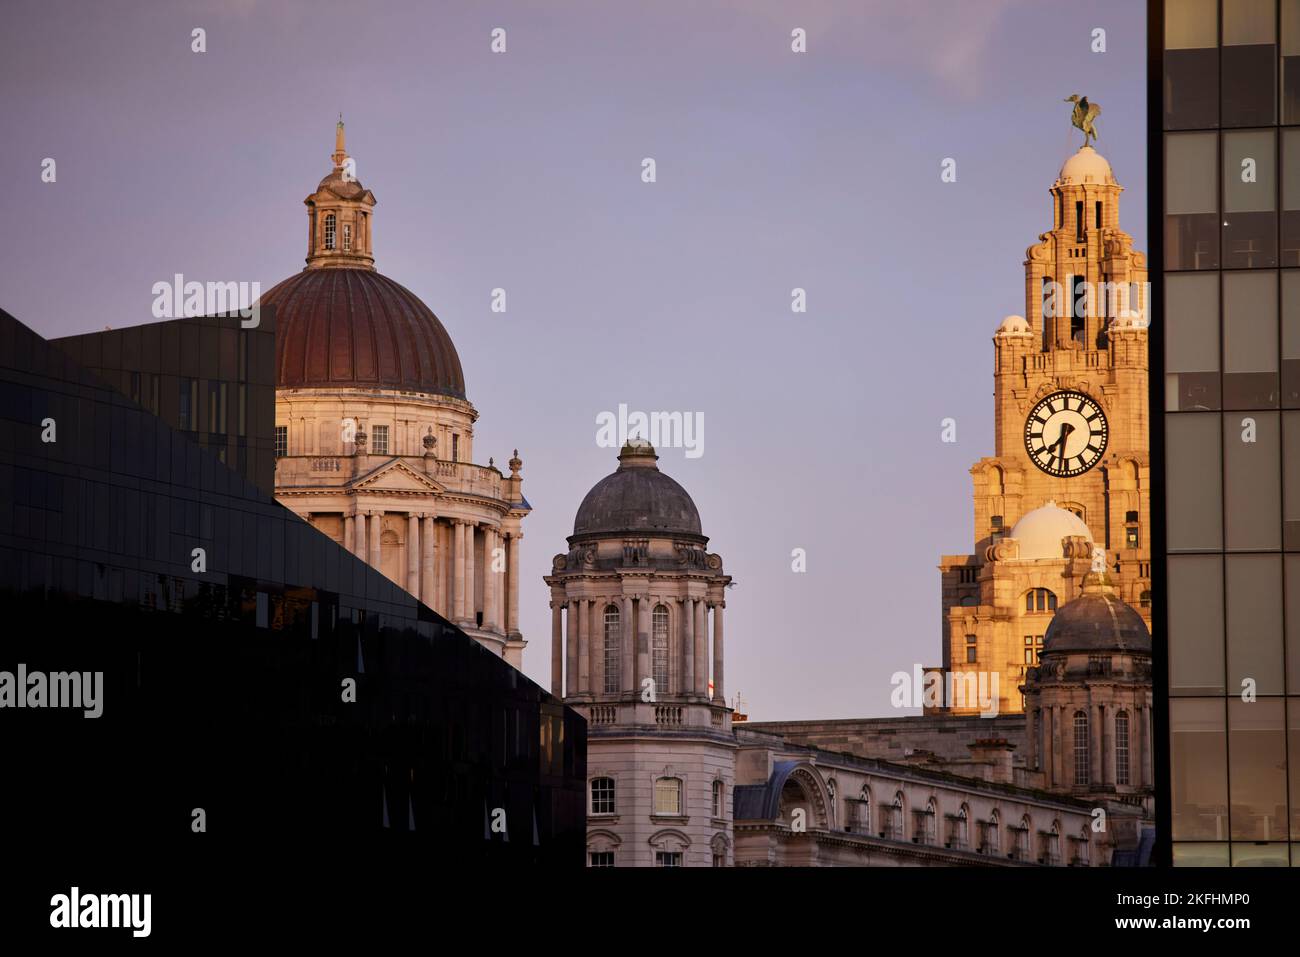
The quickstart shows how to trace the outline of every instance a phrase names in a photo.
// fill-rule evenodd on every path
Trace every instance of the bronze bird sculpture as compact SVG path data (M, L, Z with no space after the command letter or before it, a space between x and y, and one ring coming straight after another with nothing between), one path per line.
M1072 114L1072 125L1082 131L1085 136L1084 147L1088 147L1091 141L1099 138L1094 122L1101 111L1100 106L1094 103L1090 103L1086 97L1081 97L1077 94L1073 94L1064 101L1075 103Z

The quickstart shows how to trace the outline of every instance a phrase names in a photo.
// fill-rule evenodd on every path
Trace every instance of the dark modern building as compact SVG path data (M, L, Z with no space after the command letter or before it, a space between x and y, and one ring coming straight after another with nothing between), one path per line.
M84 368L208 451L269 495L274 493L275 451L274 443L276 326L274 309L261 310L257 325L245 328L239 314L175 319L52 340Z
M581 717L376 571L277 504L259 480L272 372L255 359L259 333L231 339L221 327L210 350L199 319L106 335L79 344L96 369L118 373L111 386L7 314L0 311L0 606L0 733L6 759L0 810L10 845L82 862L109 847L130 855L207 846L271 849L296 840L329 849L398 843L429 864L510 863L584 864L585 723ZM99 717L86 717L84 707L49 707L54 674L76 674L97 691ZM210 428L203 402L213 393L230 408L242 393L246 444L211 441L238 429ZM199 429L174 429L185 379L197 380ZM17 676L40 674L50 683L18 708L13 693ZM134 401L136 372L160 377ZM250 449L244 465L230 461L231 449ZM198 808L207 831L195 833Z
M1157 693L1168 697L1161 737L1164 857L1176 865L1300 865L1300 0L1167 0L1149 3L1152 266L1154 301L1151 347L1153 488L1157 609L1153 616Z

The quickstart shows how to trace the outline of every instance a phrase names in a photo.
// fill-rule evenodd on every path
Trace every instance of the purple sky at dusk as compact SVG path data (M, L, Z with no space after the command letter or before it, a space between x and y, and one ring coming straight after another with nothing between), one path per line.
M306 196L330 169L334 122L342 110L359 179L375 193L376 268L422 297L455 341L478 419L475 461L504 463L518 446L532 515L524 522L521 609L528 675L549 683L548 571L587 489L616 466L614 451L596 446L596 415L627 407L704 414L704 455L661 449L659 465L693 494L711 545L737 583L727 596L727 684L754 720L890 715L890 674L940 662L939 556L972 547L971 464L993 450L991 337L1003 315L1023 312L1023 253L1052 224L1048 188L1083 136L1069 126L1071 92L1101 103L1099 148L1125 187L1120 221L1145 251L1144 6L1127 0L920 0L881 2L336 2L297 0L84 3L10 0L0 41L0 164L4 177L0 306L47 337L151 321L152 283L172 278L276 282L304 266ZM940 443L940 419L957 418L958 443ZM489 52L491 28L507 29L508 53ZM792 28L808 30L808 54L790 53ZM791 288L807 289L808 313L790 313ZM507 289L508 313L489 311L492 288ZM42 158L57 159L58 183L40 182ZM656 158L658 182L641 183L641 158ZM207 53L190 52L192 28L207 29ZM1106 29L1108 53L1090 52L1092 28ZM944 157L958 161L957 183L939 181ZM807 573L790 571L794 547L807 549Z

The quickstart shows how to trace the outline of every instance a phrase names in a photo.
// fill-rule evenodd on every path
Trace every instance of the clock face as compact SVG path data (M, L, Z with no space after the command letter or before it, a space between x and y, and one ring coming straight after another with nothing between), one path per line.
M1048 396L1038 403L1030 413L1025 427L1025 445L1030 458L1039 469L1051 475L1062 477L1076 476L1089 470L1100 460L1107 446L1108 428L1106 418L1094 400L1081 392L1063 391Z

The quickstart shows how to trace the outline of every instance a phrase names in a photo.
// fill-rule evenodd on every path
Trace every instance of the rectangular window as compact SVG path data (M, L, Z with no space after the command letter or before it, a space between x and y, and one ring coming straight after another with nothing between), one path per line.
M374 425L372 431L372 450L373 454L389 454L389 427L386 425Z
M197 379L181 377L179 383L178 427L180 431L197 431L197 421L199 398L199 384Z
M1281 0L1281 54L1280 59L1282 107L1282 123L1287 124L1300 123L1300 0Z
M615 814L615 784L614 779L606 777L594 779L591 786L591 814Z
M1280 393L1282 408L1300 409L1300 271L1287 270L1282 272L1281 319L1281 372Z
M1217 160L1217 134L1211 132L1167 135L1165 143L1165 215L1166 268L1170 270L1217 269L1219 264L1219 218Z
M1224 214L1222 232L1223 267L1235 269L1272 268L1277 265L1277 231L1275 157L1275 133L1271 130L1224 133L1222 137Z
M287 426L275 426L275 449L274 453L276 457L283 457L287 455Z
M656 867L682 867L682 854L679 852L656 852Z
M655 608L652 614L652 671L656 689L660 693L669 693L669 614L667 608L661 605Z
M1115 743L1116 783L1121 786L1129 786L1130 780L1129 718L1127 711L1119 711L1115 717Z
M1165 7L1164 106L1164 125L1166 129L1204 128L1218 123L1219 82L1218 15L1216 0L1171 0Z
M1181 555L1168 558L1167 603L1170 695L1224 694L1224 638L1223 559L1218 555Z
M1140 548L1140 531L1138 526L1128 526L1126 530L1125 540L1127 549L1136 549Z
M977 636L973 635L966 635L966 663L977 663L978 659Z
M1253 681L1256 692L1261 695L1284 693L1283 676L1282 568L1280 554L1229 555L1226 559L1226 603L1228 688L1242 689L1247 678Z
M1074 714L1073 723L1074 781L1075 785L1087 785L1090 780L1089 725L1087 712L1079 711Z
M1190 698L1170 700L1170 734L1171 792L1174 840L1228 840L1227 746L1225 722L1225 702L1221 699Z
M343 249L349 252L352 248L352 228L350 224L344 224L342 230L342 235Z
M1167 548L1169 552L1207 550L1219 550L1222 545L1221 446L1222 438L1218 413L1166 414L1166 478Z
M1165 280L1167 337L1165 346L1166 408L1170 411L1214 410L1220 408L1220 382L1219 371L1220 337L1218 276L1213 273L1170 275Z
M214 434L220 434L224 435L227 431L227 384L221 381L209 380L208 385L208 432Z
M1085 231L1085 224L1084 203L1078 200L1075 204L1076 234L1076 239L1079 243L1085 241L1086 236Z
M459 456L459 435L453 433L452 438L452 452L451 459L454 463L460 461Z
M1279 412L1252 412L1225 415L1223 429L1223 503L1227 550L1281 550L1280 430Z
M1252 703L1231 697L1228 701L1228 781L1231 818L1231 840L1266 841L1286 840L1288 836L1286 748L1283 699L1277 698L1261 698Z
M1270 125L1276 122L1276 0L1228 0L1222 4L1223 29L1222 42L1222 127Z
M621 634L619 610L613 604L606 608L604 615L604 628L603 655L604 677L603 685L605 694L612 694L620 691L621 676L620 672L621 658L620 652Z
M610 868L614 867L614 853L611 851L589 852L589 866L593 868L598 868L605 867Z
M654 801L654 814L664 816L681 816L681 780L676 778L660 778L655 782Z
M1101 230L1103 223L1103 206L1102 202L1098 201L1095 204L1095 225L1096 229Z

